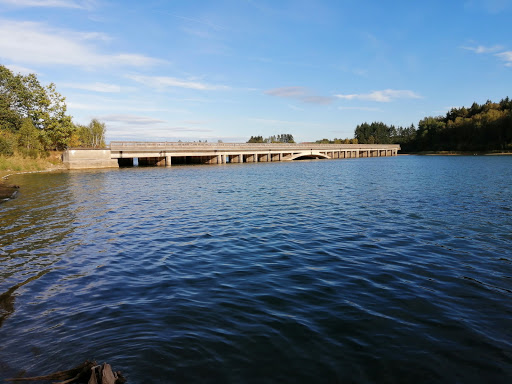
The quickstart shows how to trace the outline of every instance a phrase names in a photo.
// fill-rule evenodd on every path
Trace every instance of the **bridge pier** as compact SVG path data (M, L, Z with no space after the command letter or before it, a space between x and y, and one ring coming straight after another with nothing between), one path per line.
M139 165L157 165L169 167L173 165L184 164L213 164L286 161L306 158L327 159L345 159L349 158L397 156L400 146L396 144L383 145L375 144L322 144L306 143L302 144L254 143L172 143L162 142L158 143L138 142L111 142L110 149L95 150L79 149L71 149L63 152L63 162L69 169L92 168L102 168L122 166L133 166L135 157L139 159Z

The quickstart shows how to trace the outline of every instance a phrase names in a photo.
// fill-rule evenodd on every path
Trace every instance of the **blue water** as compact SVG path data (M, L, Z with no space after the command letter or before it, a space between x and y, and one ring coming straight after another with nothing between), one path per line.
M405 157L159 168L142 168L12 176L9 182L21 185L19 198L0 204L0 378L39 375L70 368L88 359L105 361L124 373L130 383L261 383L265 382L372 383L512 383L512 157Z

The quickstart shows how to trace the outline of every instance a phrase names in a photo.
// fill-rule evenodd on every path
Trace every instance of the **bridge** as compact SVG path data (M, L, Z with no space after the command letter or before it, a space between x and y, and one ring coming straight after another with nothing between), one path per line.
M396 144L383 145L379 144L325 144L303 143L298 144L284 143L216 143L176 142L128 142L114 141L110 143L110 148L102 149L70 149L64 152L63 158L64 163L68 169L97 168L102 168L134 165L134 160L137 159L139 165L167 166L185 164L214 164L289 161L305 159L346 159L350 158L396 156L401 147Z

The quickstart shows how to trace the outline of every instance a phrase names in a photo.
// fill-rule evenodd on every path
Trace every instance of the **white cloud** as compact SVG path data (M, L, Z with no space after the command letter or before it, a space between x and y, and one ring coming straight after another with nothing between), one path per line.
M363 100L379 102L390 102L397 99L417 99L422 97L411 90L401 90L385 89L387 90L373 91L367 94L338 94L334 96L341 99L350 100Z
M4 4L19 7L37 7L60 8L88 9L89 9L93 6L95 2L90 0L0 0L0 4Z
M307 88L298 86L291 86L287 87L284 87L272 89L263 92L268 95L286 98L292 98L297 99L305 103L326 105L331 103L334 99L332 97L320 96L310 93L312 92Z
M69 30L53 29L41 23L0 20L0 36L9 36L9 38L0 39L0 59L18 63L27 63L31 65L65 65L89 68L120 66L126 66L137 67L154 65L162 62L161 60L133 53L123 53L109 54L99 52L93 43L107 39L106 35L99 33L82 33Z
M29 68L17 65L11 64L7 64L6 67L16 74L19 73L23 75L34 74L35 74L38 72L34 70Z
M228 86L215 84L210 84L193 80L188 80L178 79L173 77L157 76L131 75L126 76L135 81L150 87L155 88L173 88L171 87L183 88L199 90L225 90L230 88Z
M505 65L509 67L512 67L512 51L507 51L496 54L496 56L505 61Z
M489 47L488 47L480 45L479 46L473 47L469 47L465 46L461 48L474 52L478 54L493 53L501 50L504 48L501 46L497 45Z
M512 51L508 51L498 52L504 50L504 46L496 45L490 47L486 47L480 45L475 47L462 47L462 48L473 52L477 54L493 54L497 57L501 59L505 62L505 66L510 67L512 66Z
M97 117L101 120L108 122L121 123L133 125L149 125L165 123L167 122L165 120L157 119L151 117L123 114L113 114L109 115L105 115Z
M107 136L122 139L149 140L164 140L175 139L179 137L183 138L186 140L192 137L198 138L204 136L204 133L209 133L214 131L208 128L202 128L183 126L174 126L164 122L162 123L154 123L149 131L147 125L148 123L141 119L140 123L134 122L129 122L129 118L136 118L136 116L130 116L126 115L126 122L118 124L110 125L107 119ZM99 119L105 121L101 116ZM189 137L184 137L183 135L187 135ZM122 115L118 116L122 119Z
M60 84L60 87L65 88L77 89L105 93L117 93L121 92L121 87L118 85L104 83L96 82L94 83L64 83Z
M133 115L129 114L111 114L109 115L96 116L98 119L107 123L109 136L121 136L130 135L137 136L139 140L142 139L146 140L150 137L157 137L168 138L175 137L177 133L181 134L186 133L196 133L213 132L208 128L197 126L202 124L198 122L184 122L184 125L173 126L167 121L146 116ZM188 125L196 125L191 127ZM150 130L147 129L150 125Z

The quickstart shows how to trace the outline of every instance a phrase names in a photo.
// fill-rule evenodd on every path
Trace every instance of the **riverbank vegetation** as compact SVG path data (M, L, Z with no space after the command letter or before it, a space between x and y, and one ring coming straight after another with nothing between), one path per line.
M32 170L47 162L51 151L59 151L68 147L101 148L105 147L105 124L95 119L87 125L75 124L67 113L65 98L57 92L55 84L42 85L34 74L25 75L15 74L5 66L0 65L0 170L7 168L13 170Z

